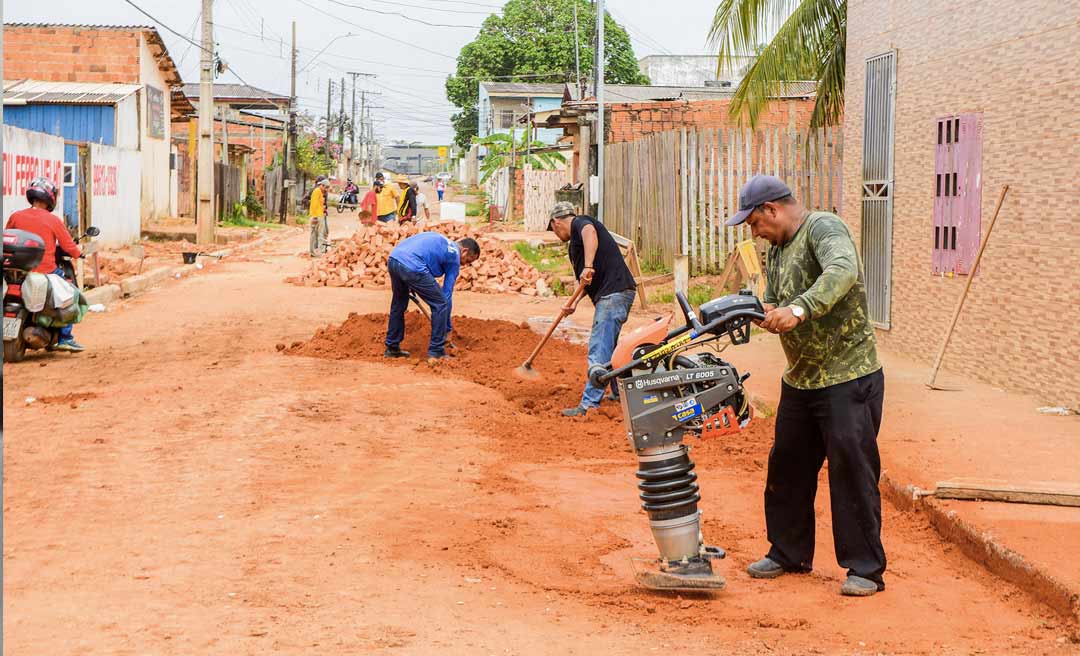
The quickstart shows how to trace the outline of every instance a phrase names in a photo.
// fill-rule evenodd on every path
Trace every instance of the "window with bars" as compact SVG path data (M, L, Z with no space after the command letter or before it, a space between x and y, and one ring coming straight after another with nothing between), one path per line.
M508 129L514 127L514 123L515 115L513 110L500 110L499 115L500 129Z
M932 268L934 274L969 274L979 245L981 225L981 200L982 183L981 168L983 115L972 113L939 118L936 122L936 145L934 193Z

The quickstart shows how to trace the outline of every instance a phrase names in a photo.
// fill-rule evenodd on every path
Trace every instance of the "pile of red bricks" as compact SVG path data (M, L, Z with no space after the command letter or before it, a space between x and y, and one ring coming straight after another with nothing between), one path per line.
M429 224L423 228L413 224L399 225L395 222L362 227L350 238L338 243L326 257L313 261L311 269L300 276L286 278L286 282L302 286L356 287L372 289L384 289L389 285L387 262L390 252L399 241L423 231L437 231L456 241L470 236L480 242L481 258L469 266L462 267L455 289L489 293L517 293L534 296L546 290L546 283L541 282L541 274L514 250L505 246L503 242L486 237L476 228L455 222Z

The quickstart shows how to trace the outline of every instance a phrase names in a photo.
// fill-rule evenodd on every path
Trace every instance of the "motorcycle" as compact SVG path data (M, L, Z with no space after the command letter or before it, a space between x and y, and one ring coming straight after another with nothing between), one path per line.
M339 200L337 204L337 213L343 213L347 208L350 212L358 207L358 190L354 189L347 189L339 196Z
M3 362L18 362L24 360L26 350L49 349L56 345L59 339L60 327L43 327L35 321L37 313L27 309L22 288L28 276L41 261L45 253L46 243L37 235L26 230L4 230L3 237L3 279L4 287L3 310ZM70 255L57 246L56 257L58 267L63 270L65 279L74 282L76 278L74 264ZM76 241L81 242L88 237L94 237L100 234L100 230L92 226Z

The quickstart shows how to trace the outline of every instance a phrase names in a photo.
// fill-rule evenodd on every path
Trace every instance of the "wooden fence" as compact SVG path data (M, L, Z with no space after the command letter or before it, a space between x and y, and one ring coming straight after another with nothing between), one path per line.
M754 174L773 174L785 180L797 198L809 208L835 210L841 206L842 132L837 127L806 130L777 128L755 131L744 129L683 129L606 147L605 194L605 223L611 230L634 239L645 261L670 265L676 253L688 255L692 273L718 272L738 242L751 237L747 226L723 227L724 221L738 209L738 191Z
M281 202L281 194L284 166L278 166L272 169L268 169L264 171L264 182L265 206L267 214L267 220L272 221L277 221L279 214Z
M678 132L672 131L652 135L636 141L605 146L604 224L612 231L634 241L640 256L646 263L664 263L670 266L676 253L679 235L677 143Z
M215 205L217 212L217 218L220 220L229 215L232 211L235 204L240 202L243 196L245 182L240 168L220 162L214 162L214 169L215 178L214 183Z

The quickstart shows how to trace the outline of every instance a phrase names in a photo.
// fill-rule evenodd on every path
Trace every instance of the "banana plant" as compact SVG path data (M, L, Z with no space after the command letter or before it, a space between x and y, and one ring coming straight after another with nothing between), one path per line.
M518 140L513 130L509 133L495 133L482 137L473 137L473 143L484 147L488 150L480 166L481 185L500 169L513 165L521 167L529 166L534 169L552 169L559 163L564 163L566 159L562 153L546 151L538 152L534 150L548 146L539 140L532 139L527 129Z

